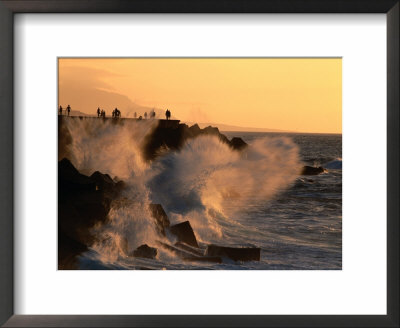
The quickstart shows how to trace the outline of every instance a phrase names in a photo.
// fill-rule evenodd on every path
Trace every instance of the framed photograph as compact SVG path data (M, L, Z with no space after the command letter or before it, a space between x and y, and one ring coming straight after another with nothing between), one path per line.
M264 326L268 327L331 326L398 326L399 291L398 287L399 95L399 1L285 1L210 3L111 1L74 2L66 1L0 1L1 28L1 182L1 223L0 321L3 326Z

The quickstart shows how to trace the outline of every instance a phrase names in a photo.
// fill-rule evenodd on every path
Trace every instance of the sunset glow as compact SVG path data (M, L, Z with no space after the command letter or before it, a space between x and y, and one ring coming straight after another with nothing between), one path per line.
M129 58L95 59L65 58L59 60L59 105L65 107L70 103L71 109L95 116L96 107L104 108L109 115L116 106L120 109L123 117L133 117L134 111L141 115L155 107L160 113L170 108L173 118L183 121L202 123L221 123L235 126L305 132L342 133L342 62L340 58L311 59L241 58Z

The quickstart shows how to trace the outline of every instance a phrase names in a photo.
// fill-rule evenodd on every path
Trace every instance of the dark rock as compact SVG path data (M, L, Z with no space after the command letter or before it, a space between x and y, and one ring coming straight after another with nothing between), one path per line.
M69 151L69 146L72 142L72 137L65 123L64 124L65 116L58 115L58 160L60 160L64 158L71 158L70 149Z
M165 229L170 227L170 221L161 204L149 204L149 208L151 212L154 219L155 219L157 228L161 235L165 236Z
M105 190L109 191L113 189L114 188L116 184L111 177L107 174L103 174L98 171L96 171L90 176L90 180L94 182L96 185L96 189L99 190Z
M216 136L224 143L232 147L233 149L238 150L242 149L244 141L235 140L233 144L225 135L221 134L218 128L209 126L203 129L202 129L196 124L190 127L185 124L179 124L179 121L173 121L159 120L158 126L145 138L142 149L144 158L149 161L154 159L162 153L162 150L173 150L177 151L181 149L187 140L203 135L212 135Z
M204 135L213 135L219 137L219 138L222 142L226 144L231 145L230 141L229 140L225 135L221 134L218 128L217 127L213 127L209 126L201 130L201 134Z
M304 166L302 170L301 175L317 175L323 173L325 171L323 167L318 167Z
M204 251L197 249L186 244L181 242L176 242L175 245L178 248L184 250L193 254L193 255L200 256L204 256Z
M95 237L92 233L92 227L106 223L113 198L118 195L118 189L115 184L109 177L98 172L91 177L86 176L80 173L72 164L68 159L64 158L59 162L58 169L58 233L59 237L58 244L58 261L60 269L70 266L67 262L72 262L68 259L77 255L83 251L95 241ZM100 180L104 189L98 188Z
M95 182L88 177L80 173L72 164L67 158L63 158L59 163L58 168L58 176L59 188L61 191L70 192L88 190L95 190L96 186Z
M198 248L199 247L195 236L192 228L188 220L184 222L180 223L170 227L170 232L175 235L178 239L179 242L182 242L194 247Z
M222 258L217 256L190 256L192 257L187 257L183 258L184 261L199 262L207 262L218 263L222 263Z
M162 242L158 242L160 246L172 252L178 256L185 261L200 262L205 262L222 263L222 261L221 257L209 256L205 256L202 254L198 255L194 254L192 249L188 249L188 251L182 249Z
M208 245L206 251L206 256L215 256L226 257L231 259L235 261L260 261L260 248L254 248L256 247L248 248L242 248L226 247L214 245Z
M67 235L60 229L58 229L58 246L59 244L58 251L58 270L76 270L78 267L76 256L88 250L87 246L72 238Z
M216 127L209 126L203 129L202 130L202 134L210 135L214 135L219 136L220 134L219 129Z
M194 256L194 254L181 249L163 242L159 241L158 240L158 244L165 249L170 251L172 252L181 258L190 257Z
M230 142L232 148L234 148L236 150L241 150L247 147L249 145L239 137L234 137Z
M201 132L201 130L199 126L197 125L199 124L194 124L194 125L189 128L189 129L192 134L192 136L198 136Z
M156 257L157 253L157 249L152 247L150 247L146 244L139 246L137 249L132 252L131 256L136 257L153 259Z

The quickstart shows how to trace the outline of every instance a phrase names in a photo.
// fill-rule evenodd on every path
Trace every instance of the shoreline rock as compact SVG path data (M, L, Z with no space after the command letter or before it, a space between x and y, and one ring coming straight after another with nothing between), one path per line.
M157 249L153 247L148 246L147 244L144 244L140 246L130 254L129 255L129 256L143 258L154 259L157 255Z
M224 143L228 145L233 149L240 151L249 145L239 137L234 137L231 141L215 127L208 126L208 127L202 129L196 124L190 127L189 126L178 121L174 124L166 124L171 121L159 120L159 124L157 126L145 139L143 149L143 155L146 160L150 161L155 159L163 148L177 151L181 149L186 141L201 135L215 135Z
M301 175L318 175L326 171L325 170L323 167L316 167L308 166L304 166L301 172Z
M178 241L194 247L199 248L194 232L191 226L189 221L186 221L181 223L171 226L169 230L171 233L177 237Z
M260 261L260 253L261 249L256 247L248 248L249 247L243 248L225 247L211 244L207 246L205 256L216 256L225 257L231 259L235 261Z
M115 182L108 176L96 171L91 177L81 174L72 164L68 159L65 158L58 162L58 234L59 238L58 247L58 263L60 268L71 265L66 263L69 257L73 257L78 255L87 249L97 238L89 231L97 224L103 224L107 222L112 200L116 198L122 189L123 185Z

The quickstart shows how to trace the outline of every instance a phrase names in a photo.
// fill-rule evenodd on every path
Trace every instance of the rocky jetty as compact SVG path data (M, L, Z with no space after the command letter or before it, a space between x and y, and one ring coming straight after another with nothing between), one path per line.
M180 150L186 141L192 138L203 135L213 135L219 138L222 142L228 144L232 149L239 150L243 149L248 145L240 138L234 138L230 141L224 134L220 133L218 128L210 126L202 129L196 124L190 127L185 124L179 123L179 121L170 121L160 120L157 126L145 139L143 147L143 155L146 160L151 160L155 159L162 149Z
M68 159L64 159L59 162L58 175L59 196L58 213L58 259L59 269L76 269L76 256L88 249L95 241L99 241L97 236L93 234L93 227L107 223L112 201L118 199L124 187L124 183L120 181L114 181L109 175L96 171L90 176L83 175L76 169ZM161 204L149 204L150 213L152 214L160 236L165 241L158 241L159 246L172 252L185 261L222 263L224 257L236 261L260 261L260 248L239 248L210 245L200 247L189 221L186 221L171 225L168 217ZM128 254L128 243L125 238L122 245L125 253L132 257L155 259L158 252L157 248L151 247L146 244L140 246ZM177 240L173 246L168 241L168 235L172 235ZM100 242L107 243L107 239Z
M59 269L73 269L77 267L76 259L79 254L86 251L95 242L109 242L105 240L98 240L98 236L94 235L94 227L100 227L109 221L108 215L113 202L117 202L122 199L122 191L125 187L124 182L113 179L107 174L97 171L89 176L80 173L66 157L71 155L69 151L69 146L72 142L72 138L66 126L64 117L59 117L59 132L58 195L58 263ZM189 221L182 222L171 225L170 221L161 204L149 204L149 209L154 221L161 239L158 246L173 252L182 259L186 261L222 263L224 257L237 261L253 259L258 260L256 255L243 255L243 248L236 252L231 246L231 251L226 251L227 247L220 246L219 251L207 245L199 245L192 227ZM213 135L233 149L239 151L244 149L249 145L240 138L234 138L230 140L216 128L210 126L202 129L196 124L190 127L175 120L159 120L155 129L145 137L141 145L144 158L149 161L153 160L165 149L179 151L187 140L203 135ZM123 247L127 256L156 259L158 250L145 243L129 253L127 240L125 240ZM139 121L130 119L119 119L115 124L131 124ZM67 119L87 119L96 120L97 118L71 117Z
M107 222L110 208L112 200L116 198L123 187L123 183L119 183L112 180L108 175L96 172L89 177L80 173L72 164L69 160L64 158L58 163L58 257L59 269L74 267L74 258L81 252L86 250L88 245L90 245L94 242L96 237L90 232L92 227L96 224L103 224Z
M233 149L238 150L244 149L247 145L241 138L234 138L230 140L215 127L208 126L202 129L196 124L190 127L182 123L178 120L165 120L159 119L156 126L144 139L141 146L143 157L148 161L154 160L163 149L176 150L180 150L186 141L201 135L214 135ZM100 120L104 123L109 122L114 125L132 125L133 130L139 124L145 124L150 122L150 120L143 120L124 118L120 118L116 119L110 118L80 117L72 117L58 116L58 157L60 161L63 157L72 158L68 147L72 142L72 137L64 120L77 120L96 121Z

